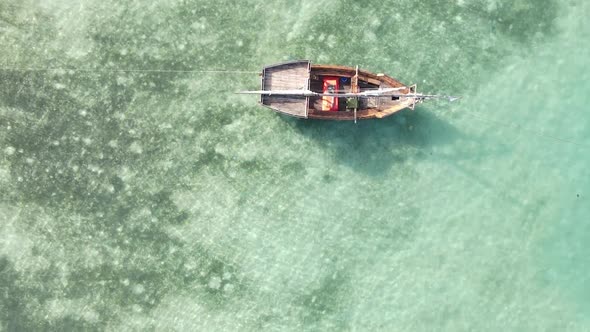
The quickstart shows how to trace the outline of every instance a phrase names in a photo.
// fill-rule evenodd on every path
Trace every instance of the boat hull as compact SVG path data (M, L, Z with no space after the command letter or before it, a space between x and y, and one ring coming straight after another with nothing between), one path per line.
M270 66L264 68L261 77L261 90L266 91L297 90L305 90L320 94L326 92L326 81L329 81L339 89L338 93L355 93L383 89L399 88L395 95L387 94L376 96L368 96L359 98L343 97L332 97L331 107L326 107L326 96L265 95L261 95L260 104L282 114L302 118L328 120L357 120L383 118L394 114L406 108L413 108L416 103L421 101L411 97L403 97L403 94L415 94L415 86L409 87L401 82L387 75L373 73L351 67L331 65L315 65L308 61L303 60L283 63ZM332 80L338 80L338 84L334 84Z

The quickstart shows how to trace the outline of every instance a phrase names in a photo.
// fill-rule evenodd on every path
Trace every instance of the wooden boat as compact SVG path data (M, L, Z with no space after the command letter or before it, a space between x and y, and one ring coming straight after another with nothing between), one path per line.
M428 99L444 97L452 101L458 98L454 97L421 94L416 92L416 85L408 86L389 76L382 74L374 74L357 68L334 65L316 65L306 60L298 60L264 67L261 74L261 90L255 91L243 91L239 93L260 95L260 104L277 112L300 118L334 120L350 120L380 118L389 116L406 108L414 109L415 105Z

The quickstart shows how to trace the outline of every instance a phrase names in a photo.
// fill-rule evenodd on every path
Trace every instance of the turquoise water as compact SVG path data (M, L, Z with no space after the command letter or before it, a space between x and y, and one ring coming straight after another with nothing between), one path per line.
M582 0L332 1L151 1L4 1L0 2L0 282L0 330L130 330L269 331L276 330L433 331L585 331L590 329L590 203L590 114L590 24L590 3ZM464 96L458 103L431 102L384 120L353 123L313 122L282 117L256 105L256 97L235 95L233 91L258 88L259 77L253 74L123 71L117 70L257 70L267 64L300 58L388 73L406 83L417 83L420 91Z

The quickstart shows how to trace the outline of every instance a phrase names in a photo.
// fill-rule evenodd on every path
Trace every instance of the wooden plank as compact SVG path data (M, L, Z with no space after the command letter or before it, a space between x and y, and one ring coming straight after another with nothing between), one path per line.
M309 71L310 65L309 61L298 61L265 68L265 73L262 86L264 90L300 90L307 89L309 85ZM289 96L271 95L269 96L263 96L262 103L276 111L299 117L307 117L308 98L301 96Z
M358 79L358 75L356 75L351 78L351 92L356 93L360 92L359 91Z

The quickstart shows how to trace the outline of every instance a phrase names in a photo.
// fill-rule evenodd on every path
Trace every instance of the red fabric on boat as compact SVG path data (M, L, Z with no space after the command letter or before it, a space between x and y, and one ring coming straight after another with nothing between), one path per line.
M337 93L339 90L339 81L338 77L329 76L325 76L323 79L323 93ZM338 98L331 96L322 96L322 111L338 111Z

